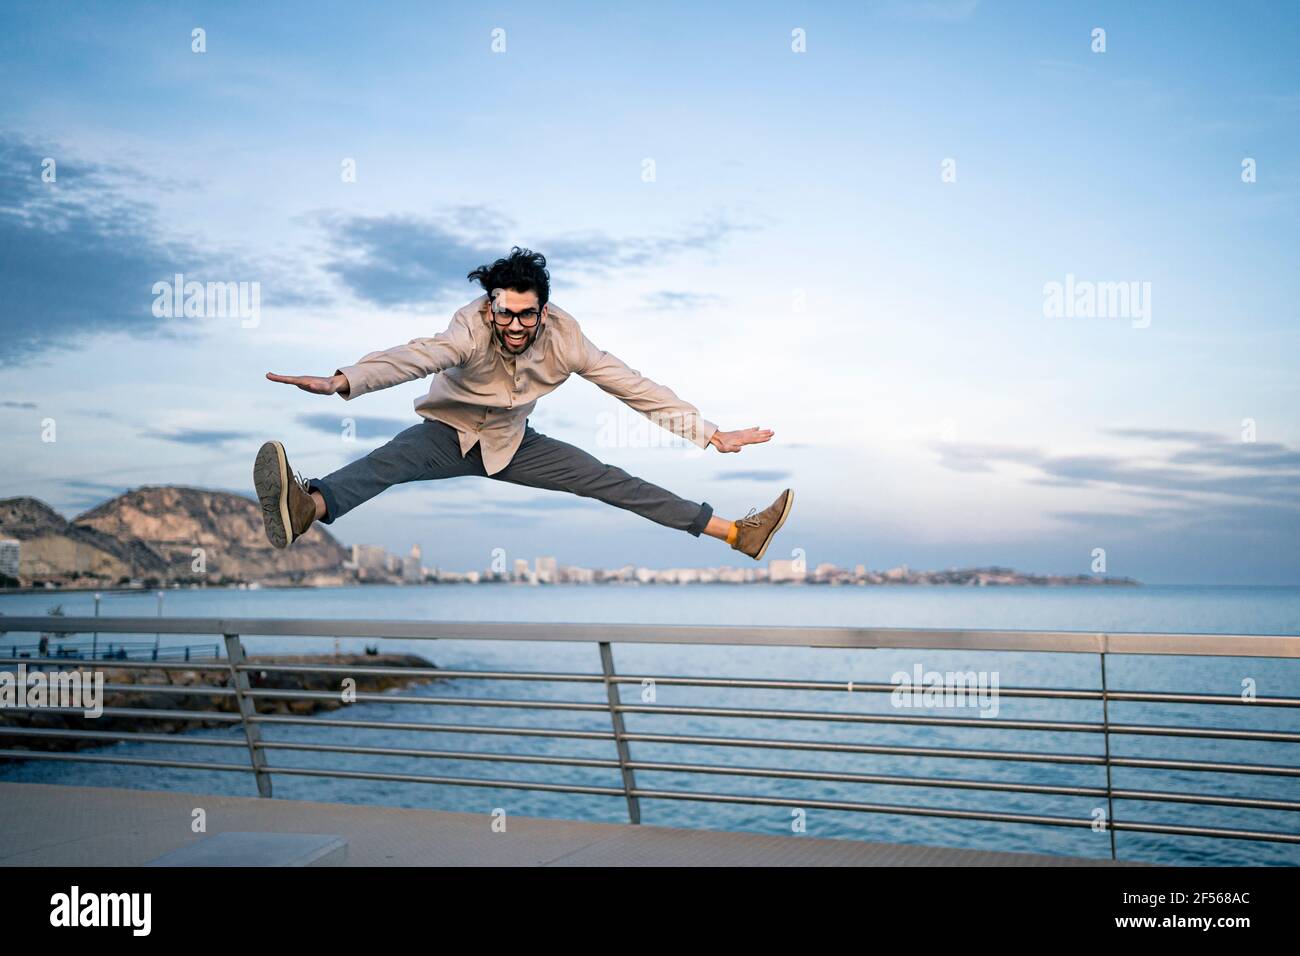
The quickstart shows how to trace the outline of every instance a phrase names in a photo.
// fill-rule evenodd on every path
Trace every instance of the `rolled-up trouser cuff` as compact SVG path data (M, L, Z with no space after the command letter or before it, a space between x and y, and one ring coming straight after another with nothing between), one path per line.
M311 479L306 484L308 491L319 491L325 501L326 513L324 517L318 519L321 523L330 524L340 515L337 502L327 483L320 479Z
M713 514L713 508L706 502L701 505L699 513L690 526L686 529L689 534L698 537L703 531L707 525Z

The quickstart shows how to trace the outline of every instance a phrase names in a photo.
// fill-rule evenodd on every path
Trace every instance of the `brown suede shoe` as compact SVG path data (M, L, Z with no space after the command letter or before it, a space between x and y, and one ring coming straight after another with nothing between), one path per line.
M274 548L283 549L305 533L315 520L315 503L301 478L293 478L283 446L279 441L268 441L259 449L254 468L254 484L262 509L267 537Z
M768 508L756 514L753 509L743 518L737 520L737 538L732 547L756 560L761 560L775 534L782 526L790 512L793 500L793 491L787 488Z

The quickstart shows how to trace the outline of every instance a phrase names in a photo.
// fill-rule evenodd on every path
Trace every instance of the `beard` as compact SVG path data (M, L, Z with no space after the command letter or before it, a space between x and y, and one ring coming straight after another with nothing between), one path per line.
M501 329L494 324L493 334L497 342L503 350L510 354L517 355L527 351L540 333L544 323L539 322L534 328L524 330L527 337L522 345L518 347L513 347L508 344Z

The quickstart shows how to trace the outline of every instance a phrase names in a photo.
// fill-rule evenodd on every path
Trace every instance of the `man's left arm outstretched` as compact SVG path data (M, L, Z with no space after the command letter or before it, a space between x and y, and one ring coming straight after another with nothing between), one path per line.
M582 333L580 337L577 373L667 430L703 448L712 446L721 452L738 452L746 445L769 441L775 433L770 430L756 427L724 432L715 424L703 417L695 406L679 398L673 390L655 382L628 366L614 355L597 347Z

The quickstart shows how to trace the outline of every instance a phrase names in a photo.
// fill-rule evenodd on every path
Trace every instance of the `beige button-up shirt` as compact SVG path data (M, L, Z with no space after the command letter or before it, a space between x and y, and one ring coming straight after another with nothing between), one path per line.
M356 364L338 369L347 379L349 390L339 393L346 400L429 375L435 376L427 395L413 403L417 414L457 428L463 457L479 442L487 474L495 474L509 463L522 441L526 420L539 398L558 388L573 373L579 374L660 426L705 449L718 426L702 418L696 407L680 399L671 389L651 381L609 353L596 347L583 333L575 318L552 303L535 339L523 353L514 356L500 346L493 334L489 295L482 295L456 312L445 332L364 356Z

